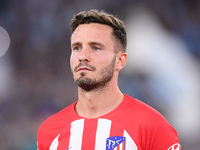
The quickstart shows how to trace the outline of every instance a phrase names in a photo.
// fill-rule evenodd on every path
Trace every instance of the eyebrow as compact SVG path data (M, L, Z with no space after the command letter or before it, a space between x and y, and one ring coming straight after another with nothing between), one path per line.
M99 45L101 47L105 47L105 45L99 42L89 42L90 45Z
M79 42L74 42L76 43L72 43L71 46L71 47L76 46L82 44Z
M89 42L89 45L98 45L102 47L105 47L105 45L99 42ZM71 47L79 45L81 45L81 42L75 42L71 44Z

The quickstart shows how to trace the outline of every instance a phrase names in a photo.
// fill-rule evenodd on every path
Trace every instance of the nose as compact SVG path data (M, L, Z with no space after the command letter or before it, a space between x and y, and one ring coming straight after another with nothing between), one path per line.
M79 61L82 62L88 62L90 58L89 54L89 50L86 48L82 48L82 49L79 54Z

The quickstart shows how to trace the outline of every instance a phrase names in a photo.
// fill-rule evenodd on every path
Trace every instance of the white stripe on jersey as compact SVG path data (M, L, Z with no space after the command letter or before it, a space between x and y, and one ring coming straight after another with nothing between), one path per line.
M98 119L96 135L95 146L95 150L105 150L106 146L106 140L110 135L111 125L111 121L107 119ZM82 145L82 141L84 126L84 119L79 119L81 120L77 120L71 123L70 135L69 148L71 148L74 150L81 150ZM137 150L137 146L128 133L124 130L123 136L126 137L125 146L126 148L124 149L129 150ZM49 149L50 150L57 150L58 145L59 143L58 139L60 135L60 133L53 141ZM120 150L122 150L122 144L120 144ZM117 149L116 147L115 149Z
M71 132L69 144L69 148L73 148L75 150L81 150L82 142L83 131L84 125L84 119L79 119L81 120L77 120L71 123L71 128L70 132Z
M49 149L50 150L57 150L58 144L59 144L58 139L58 138L60 135L59 133L58 135L53 141Z
M124 130L124 137L126 137L126 150L137 150L137 146L128 133Z
M110 133L111 125L111 121L106 119L98 119L97 129L96 136L95 146L95 150L104 150L106 147L106 139L109 137Z

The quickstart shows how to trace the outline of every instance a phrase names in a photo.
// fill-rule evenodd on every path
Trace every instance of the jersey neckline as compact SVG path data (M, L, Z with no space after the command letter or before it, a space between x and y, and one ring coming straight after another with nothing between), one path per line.
M77 101L73 103L72 107L74 116L78 117L76 118L84 119L93 120L91 119L105 118L113 113L118 109L123 106L123 105L125 102L127 98L127 96L128 95L124 94L123 93L124 97L121 103L115 108L111 111L106 114L103 115L95 118L88 118L78 115L75 110L75 107L78 101L77 99Z

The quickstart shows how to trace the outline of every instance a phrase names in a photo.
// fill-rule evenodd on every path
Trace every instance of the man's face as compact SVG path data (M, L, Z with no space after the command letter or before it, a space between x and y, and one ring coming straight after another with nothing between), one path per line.
M115 43L114 42L114 38L112 34L112 28L106 25L103 25L95 23L90 23L92 24L85 24L79 25L72 35L71 40L71 48L72 50L70 62L71 64L71 69L73 74L74 80L78 86L87 91L89 91L103 87L112 79L115 67L115 64L116 56L114 52Z

